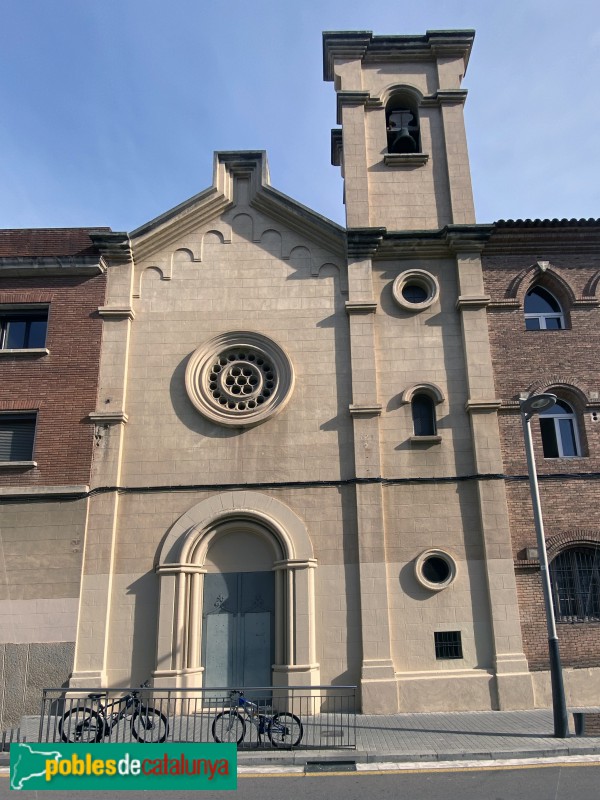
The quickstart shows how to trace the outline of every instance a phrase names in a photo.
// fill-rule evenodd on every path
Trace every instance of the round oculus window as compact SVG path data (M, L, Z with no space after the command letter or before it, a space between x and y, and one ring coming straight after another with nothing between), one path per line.
M282 410L289 399L294 385L293 367L287 353L275 342L257 333L243 331L221 334L203 345L192 354L186 370L186 389L191 402L205 417L218 424L235 427L249 427L260 423Z
M440 550L427 550L418 557L415 562L415 575L419 583L429 590L438 591L445 588L451 584L456 576L456 561L447 553Z
M404 271L394 281L392 289L395 301L403 308L410 311L420 311L432 305L439 298L439 285L437 279L431 274L423 270L414 269Z

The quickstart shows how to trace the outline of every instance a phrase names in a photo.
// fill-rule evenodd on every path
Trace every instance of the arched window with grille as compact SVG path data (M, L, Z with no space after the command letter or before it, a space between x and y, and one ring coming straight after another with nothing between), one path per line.
M566 401L558 399L555 405L539 413L544 458L569 458L581 456L581 450L576 415L573 409Z
M600 547L585 546L570 548L559 553L550 564L550 574L555 615L558 622L577 622L600 621Z
M565 320L563 311L559 302L548 290L541 286L535 286L527 292L524 302L525 322L527 330L540 330L551 329L556 330L565 328Z
M434 401L428 394L420 393L412 397L411 406L414 434L416 436L435 436L437 433L436 419Z

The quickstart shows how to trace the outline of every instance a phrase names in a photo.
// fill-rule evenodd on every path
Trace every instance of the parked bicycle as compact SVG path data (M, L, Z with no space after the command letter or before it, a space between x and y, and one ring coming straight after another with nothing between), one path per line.
M233 690L229 693L231 708L217 714L212 723L212 735L216 742L223 743L242 743L248 731L248 725L256 726L259 744L262 735L266 734L274 747L281 748L292 748L299 744L303 735L303 726L301 720L294 714L287 712L271 714L261 713L258 705L245 698L243 691Z
M59 731L63 741L71 743L85 743L98 742L109 735L122 719L130 720L132 736L139 742L163 743L168 735L169 725L167 717L160 711L150 706L139 696L142 690L150 685L147 681L139 689L133 690L128 694L111 702L102 703L105 693L89 694L88 699L94 703L93 709L88 706L72 708L64 714L59 723Z

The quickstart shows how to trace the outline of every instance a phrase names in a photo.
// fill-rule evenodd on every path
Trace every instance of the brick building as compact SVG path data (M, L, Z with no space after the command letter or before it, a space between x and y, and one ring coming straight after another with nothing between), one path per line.
M0 476L25 495L35 470L54 471L57 484L77 483L77 501L50 505L45 520L80 509L68 539L84 547L68 561L81 571L81 583L59 597L69 597L74 661L63 658L63 678L73 686L138 684L150 675L157 686L359 684L363 711L525 708L549 703L542 606L518 405L521 394L552 389L562 401L535 427L542 495L555 578L567 687L572 702L585 703L600 684L598 641L598 392L595 350L598 277L598 222L555 221L475 223L463 115L466 91L461 87L474 37L472 31L443 31L414 37L345 32L324 34L324 77L335 86L339 127L332 132L332 161L342 169L347 227L340 227L273 189L263 152L217 152L213 186L129 234L88 231L99 273L70 288L85 295L86 380L74 369L87 393L63 430L80 434L78 478L45 462L30 470L0 464ZM43 533L38 503L6 509L30 537L61 554ZM14 584L29 586L40 565L34 550L14 547ZM7 410L39 414L41 448L42 411L21 401ZM38 374L22 373L24 387L36 384Z
M100 241L111 233L106 229L0 230L0 526L2 546L2 565L0 573L0 672L2 679L0 718L12 722L38 702L39 688L49 680L63 682L72 668L87 501L95 429L87 415L95 408L102 325L99 309L103 304L106 285L105 266Z
M597 692L597 668L600 661L600 577L598 566L600 535L600 498L598 482L600 467L600 404L597 351L600 341L597 329L600 225L594 220L531 220L497 222L484 251L484 283L490 299L487 310L497 395L501 400L499 419L510 522L525 653L535 680L548 669L548 648L530 496L527 483L520 479L527 471L524 450L520 447L521 427L517 401L521 395L551 391L561 402L533 426L536 458L562 660L571 681L589 682L589 699Z

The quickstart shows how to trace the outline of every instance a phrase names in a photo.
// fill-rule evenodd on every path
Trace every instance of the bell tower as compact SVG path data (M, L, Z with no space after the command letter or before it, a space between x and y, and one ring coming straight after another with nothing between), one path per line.
M337 120L341 127L332 131L332 164L342 167L347 228L385 227L388 231L440 229L448 224L473 224L475 220L463 111L467 93L461 86L468 62L475 31L459 31L429 31L423 36L375 36L370 32L327 32L323 34L324 56L324 79L334 82L337 99Z

